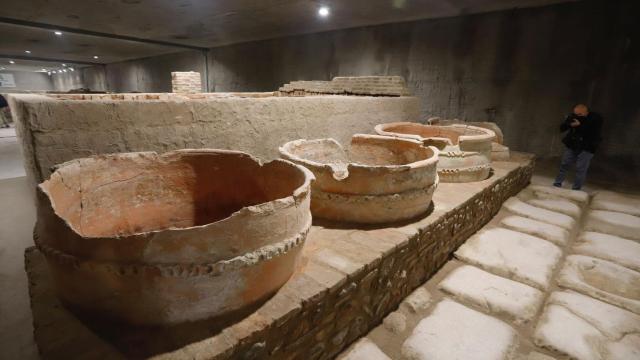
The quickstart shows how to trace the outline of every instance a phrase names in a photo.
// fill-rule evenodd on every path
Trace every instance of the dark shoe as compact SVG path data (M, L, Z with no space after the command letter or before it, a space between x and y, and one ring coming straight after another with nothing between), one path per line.
M553 183L553 186L556 187L561 188L562 186L562 184L558 183Z

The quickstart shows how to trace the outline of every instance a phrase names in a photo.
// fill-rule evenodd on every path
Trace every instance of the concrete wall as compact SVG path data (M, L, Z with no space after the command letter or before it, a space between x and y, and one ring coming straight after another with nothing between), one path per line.
M59 74L52 74L51 78L53 83L53 90L58 91L68 91L74 89L87 88L93 91L107 91L106 75L104 66L91 66L89 67L77 68L76 71Z
M186 51L177 53L111 64L106 65L106 76L109 91L116 92L171 92L171 72L176 71L195 71L201 73L203 88L205 85L205 64L203 52L193 51Z
M421 100L421 120L429 116L456 117L473 121L488 120L497 122L504 132L506 143L514 149L544 155L557 155L561 148L557 125L576 102L585 102L605 116L605 139L602 149L607 155L627 155L636 153L640 128L640 106L636 86L640 78L640 33L637 29L636 16L640 11L637 1L578 1L577 2L538 8L526 9L351 29L215 48L210 51L210 89L217 91L270 91L291 80L327 80L335 76L356 75L401 75L406 78L411 89Z
M53 89L53 85L47 73L19 71L7 71L5 70L0 73L7 74L13 74L16 87L0 87L0 91L1 93L17 91L49 91Z

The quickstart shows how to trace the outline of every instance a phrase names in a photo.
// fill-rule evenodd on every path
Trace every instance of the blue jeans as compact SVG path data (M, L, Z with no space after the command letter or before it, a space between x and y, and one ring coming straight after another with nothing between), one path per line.
M577 190L581 189L586 179L586 175L592 158L594 154L587 151L576 151L565 147L565 150L562 156L560 168L559 172L554 182L553 186L561 187L566 175L570 168L575 162L576 166L576 174L574 183L572 189Z

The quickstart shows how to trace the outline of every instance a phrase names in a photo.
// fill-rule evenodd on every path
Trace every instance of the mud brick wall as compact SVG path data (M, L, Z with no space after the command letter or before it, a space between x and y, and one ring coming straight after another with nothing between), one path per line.
M360 76L356 77L335 77L330 81L296 81L286 84L279 88L278 95L283 96L304 96L326 94L341 94L368 96L409 96L410 92L403 77L399 76Z
M529 183L533 172L534 162L531 157L520 158L519 163L495 163L493 180L464 184L442 184L434 196L434 202L446 203L448 199L455 198L423 220L397 228L383 228L365 231L352 230L345 241L344 234L338 230L316 229L320 233L310 234L306 248L313 258L302 273L294 276L277 295L282 301L272 301L246 319L228 328L214 337L156 357L156 359L263 359L329 359L381 322L388 313L396 309L399 303L417 287L428 279L449 260L453 252L471 235L491 220L506 199L516 194ZM363 265L339 273L315 264L324 263L338 264L330 259L339 250L350 258L361 257ZM380 256L373 249L384 249ZM513 157L522 157L516 152Z
M198 93L202 92L201 77L199 72L171 72L172 82L172 93Z
M278 97L251 93L246 95L238 94L110 94L98 96L78 95L49 96L45 95L17 94L10 97L13 116L22 146L27 174L35 184L48 177L52 166L74 159L99 154L138 151L164 152L184 148L210 148L233 149L248 152L263 159L279 158L278 147L288 141L295 139L332 137L341 142L348 142L353 133L372 133L375 124L393 121L418 121L419 99L412 97L318 96L310 97Z

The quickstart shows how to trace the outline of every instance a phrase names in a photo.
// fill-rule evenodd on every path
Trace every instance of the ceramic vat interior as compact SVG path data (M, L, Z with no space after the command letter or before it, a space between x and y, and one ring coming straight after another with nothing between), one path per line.
M248 155L234 152L184 152L179 151L160 155L152 153L123 154L116 156L102 156L72 161L61 166L41 188L48 196L57 215L63 219L82 237L122 236L174 228L184 228L209 224L224 219L244 207L255 205L290 196L306 182L305 174L289 164L281 161L276 161L261 165Z
M384 124L379 127L380 131L390 134L412 135L421 137L426 145L432 145L441 149L445 146L452 145L459 145L461 140L468 136L491 136L490 131L483 131L483 129L471 126L461 125L440 126L434 125L425 125L417 123L392 123L390 124Z
M433 150L415 143L407 141L398 141L392 138L372 135L354 135L349 146L344 148L336 141L332 139L306 140L288 143L284 148L287 153L300 159L326 165L336 164L340 165L353 164L369 166L392 166L405 165L434 157Z

